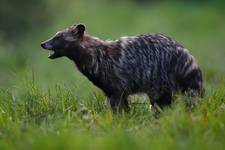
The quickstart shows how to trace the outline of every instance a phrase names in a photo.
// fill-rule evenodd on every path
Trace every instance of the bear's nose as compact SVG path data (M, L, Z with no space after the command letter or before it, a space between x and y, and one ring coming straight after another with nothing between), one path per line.
M51 50L52 48L53 47L49 44L45 42L43 42L42 44L41 42L41 47L45 49Z
M44 48L45 48L45 43L41 43L41 47Z

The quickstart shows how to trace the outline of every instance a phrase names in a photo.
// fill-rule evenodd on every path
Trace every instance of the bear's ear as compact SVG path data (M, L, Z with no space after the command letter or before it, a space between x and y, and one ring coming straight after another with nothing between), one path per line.
M81 24L77 24L77 25L72 26L71 31L74 36L79 35L83 35L83 34L85 30L85 25Z
M85 30L85 25L81 24L79 24L78 23L77 28L78 33L83 34L83 33Z

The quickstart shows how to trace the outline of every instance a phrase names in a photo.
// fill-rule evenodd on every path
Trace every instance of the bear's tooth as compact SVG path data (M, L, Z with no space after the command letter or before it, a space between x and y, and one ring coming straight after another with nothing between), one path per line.
M50 51L49 53L49 57L50 56L54 54L54 51Z

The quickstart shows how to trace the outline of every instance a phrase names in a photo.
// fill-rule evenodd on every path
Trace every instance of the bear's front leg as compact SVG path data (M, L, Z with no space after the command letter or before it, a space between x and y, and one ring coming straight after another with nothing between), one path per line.
M108 97L108 100L113 111L114 112L118 112L119 110L119 112L123 111L128 112L129 110L129 106L127 96L123 95L119 96L114 96Z

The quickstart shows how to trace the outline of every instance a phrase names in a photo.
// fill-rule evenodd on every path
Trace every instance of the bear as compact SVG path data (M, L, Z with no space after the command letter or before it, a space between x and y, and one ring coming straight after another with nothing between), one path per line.
M85 25L81 24L76 24L56 33L53 37L46 41L41 43L41 47L52 52L49 58L54 59L65 56L74 62L80 72L85 76L96 86L102 90L107 97L112 110L116 110L121 109L126 111L129 110L128 96L137 93L143 93L148 95L151 104L160 108L164 108L166 106L170 106L173 100L173 93L179 92L190 97L202 96L203 84L202 73L196 59L191 55L189 51L176 41L169 37L159 33L150 33L133 36L121 37L116 40L103 40L93 36L91 36L87 33Z

